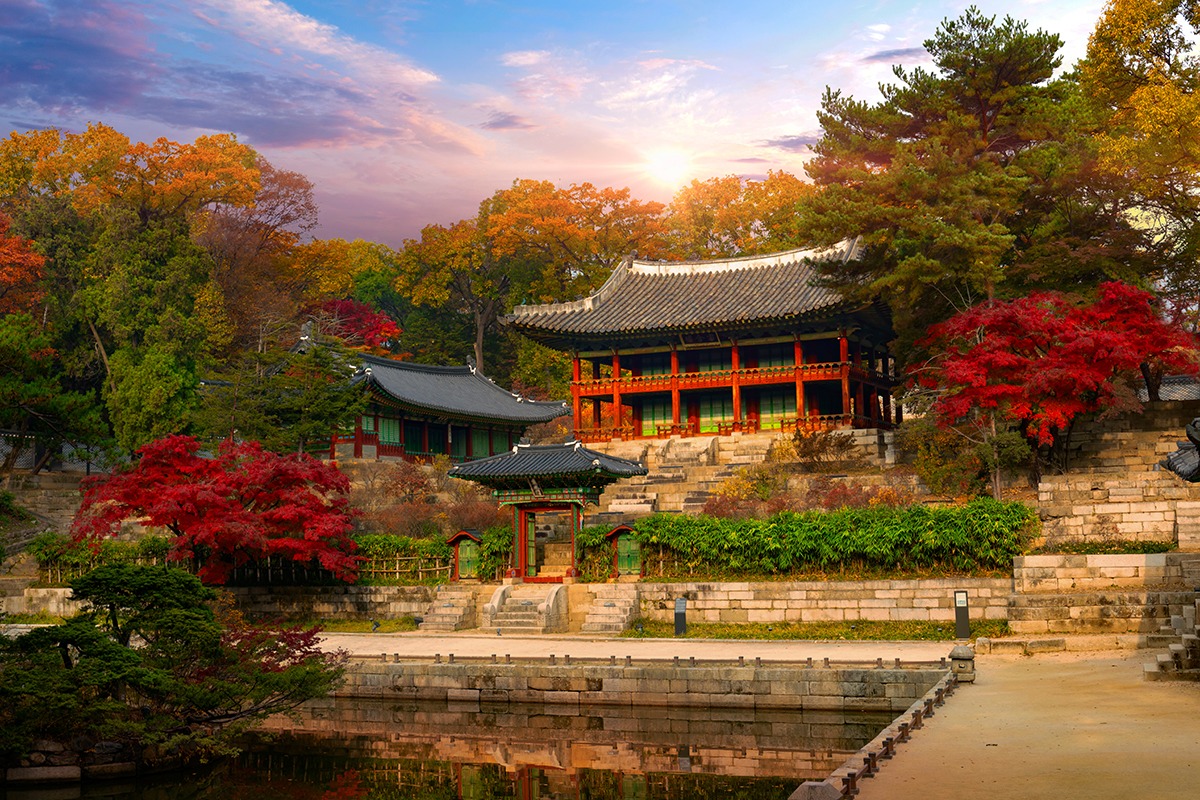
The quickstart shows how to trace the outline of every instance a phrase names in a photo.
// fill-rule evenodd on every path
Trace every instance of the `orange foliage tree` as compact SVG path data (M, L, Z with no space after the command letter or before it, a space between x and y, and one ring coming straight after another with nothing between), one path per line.
M42 276L45 259L31 248L30 242L21 237L9 234L11 219L6 215L0 212L0 314L28 311L41 297L40 281Z

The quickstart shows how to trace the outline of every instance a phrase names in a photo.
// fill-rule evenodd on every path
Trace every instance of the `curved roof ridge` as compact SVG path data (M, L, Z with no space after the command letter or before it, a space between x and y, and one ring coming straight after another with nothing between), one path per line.
M825 260L833 258L843 261L850 260L857 251L860 238L856 237L828 247L812 248L798 248L774 253L682 261L632 260L629 271L639 274L690 274L700 271L710 272L775 266L794 263L803 260Z
M527 305L523 304L515 306L512 311L512 316L534 315L544 313L571 312L584 312L591 311L595 308L609 295L616 291L625 276L629 273L629 269L632 259L622 259L602 285L590 294L578 300Z
M464 365L460 366L450 365L432 365L409 361L405 361L365 354L360 355L362 362L432 374L470 374L474 372L471 367Z

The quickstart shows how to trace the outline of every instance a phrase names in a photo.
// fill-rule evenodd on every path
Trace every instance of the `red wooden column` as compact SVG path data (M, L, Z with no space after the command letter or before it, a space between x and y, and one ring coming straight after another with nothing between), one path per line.
M360 416L356 419L354 431L354 458L361 459L363 450L363 440L362 417Z
M621 398L619 385L620 373L620 360L619 351L614 348L612 362L612 368L613 426L614 430L620 430L622 421Z
M733 408L733 430L740 431L742 427L741 416L740 358L739 347L737 341L733 339L731 349L731 363L732 371L731 375Z
M842 388L842 412L844 417L849 417L851 409L850 396L849 373L850 366L849 361L849 342L845 331L843 330L839 336L839 348L840 368Z
M592 426L594 430L598 431L603 427L601 409L601 402L599 398L593 398L592 403ZM592 362L592 368L593 380L598 383L601 376L600 366L598 362Z
M574 355L572 363L572 397L573 427L576 432L580 431L582 427L582 401L581 396L582 388L580 384L582 375L580 359L577 352Z
M672 343L670 357L670 368L671 374L670 379L672 411L672 426L675 428L680 425L681 419L680 397L679 384L679 361L677 347Z
M796 403L796 413L798 421L807 416L805 405L804 390L804 383L802 370L803 364L803 351L801 339L794 339L794 361L795 381Z

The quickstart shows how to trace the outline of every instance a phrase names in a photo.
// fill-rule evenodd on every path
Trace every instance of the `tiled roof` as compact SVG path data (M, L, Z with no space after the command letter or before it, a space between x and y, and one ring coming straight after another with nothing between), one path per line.
M1187 375L1163 376L1159 389L1159 396L1162 401L1186 401L1200 399L1200 380L1195 376ZM1142 382L1138 389L1138 397L1141 402L1148 402L1148 393L1145 386Z
M456 465L449 472L450 476L487 483L512 479L545 478L579 478L581 483L592 484L600 477L605 483L621 478L647 474L647 468L640 463L608 455L585 448L578 441L555 445L539 445L519 444L509 451L487 458Z
M858 244L856 239L825 250L794 250L771 255L698 262L668 262L628 261L617 267L604 285L589 297L573 302L517 307L504 321L532 338L546 340L574 336L586 339L611 334L641 332L679 332L728 329L732 326L820 317L849 309L839 295L815 284L814 260L847 260L856 256Z
M528 424L545 422L567 414L570 410L566 403L531 401L506 391L470 367L431 366L362 355L362 365L355 379L368 381L370 387L404 408L437 416L447 416Z

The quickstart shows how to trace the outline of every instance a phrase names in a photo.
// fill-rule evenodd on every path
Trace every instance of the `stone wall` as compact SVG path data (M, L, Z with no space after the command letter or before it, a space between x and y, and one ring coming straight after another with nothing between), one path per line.
M43 473L38 475L22 474L14 475L7 488L16 498L17 503L38 516L60 532L67 532L81 502L79 488L81 476L75 474L55 473Z
M1012 583L1009 579L964 578L950 579L844 582L685 583L637 585L643 617L663 621L673 621L675 598L686 597L689 622L740 623L803 622L857 620L954 622L955 616L953 601L955 590L967 590L972 619L1005 619Z
M1013 588L1015 593L1061 592L1110 589L1119 587L1192 588L1185 586L1185 567L1195 560L1179 553L1128 555L1046 555L1018 557L1014 559Z
M1093 416L1078 419L1071 429L1068 444L1068 470L1072 472L1107 473L1123 474L1151 470L1170 452L1175 451L1177 441L1185 439L1184 428L1193 418L1200 417L1200 400L1146 403L1142 412L1135 414L1123 414L1115 418L1098 419Z
M331 587L228 587L236 599L238 608L249 617L264 619L284 618L291 619L334 619L353 620L390 619L424 614L435 598L435 586L335 586Z
M451 663L387 663L357 662L347 671L347 682L337 696L395 699L507 703L534 703L575 706L591 705L732 707L771 709L851 710L896 712L904 710L946 674L946 668L840 668L765 666L605 665Z
M1109 477L1103 474L1083 475L1071 474L1047 477L1039 485L1039 508L1042 520L1042 535L1048 543L1066 540L1089 541L1175 541L1177 534L1177 517L1179 504L1200 501L1200 484L1191 484L1166 471L1137 473L1123 478Z

